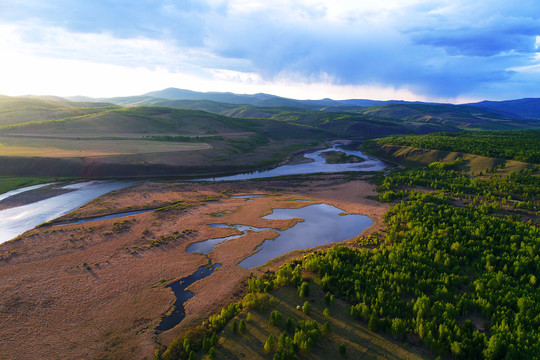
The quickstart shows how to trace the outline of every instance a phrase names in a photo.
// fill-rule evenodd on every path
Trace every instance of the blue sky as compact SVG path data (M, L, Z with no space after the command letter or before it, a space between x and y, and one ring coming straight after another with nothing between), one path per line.
M257 0L193 0L181 1L159 0L124 1L104 0L1 0L0 6L0 93L9 95L34 94L105 96L135 95L168 87L176 87L200 91L263 92L301 99L330 97L335 99L354 98L421 100L462 102L486 99L498 100L540 96L540 3L536 0L503 1L497 0L382 0L378 1L348 0L309 1Z

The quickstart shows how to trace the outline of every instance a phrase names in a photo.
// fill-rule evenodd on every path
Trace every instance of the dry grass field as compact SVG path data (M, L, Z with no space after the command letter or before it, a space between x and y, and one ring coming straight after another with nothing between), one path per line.
M85 140L34 138L35 137L24 138L0 137L0 156L37 157L49 157L58 158L103 156L145 154L202 150L212 148L209 144L203 142L199 143L165 142L140 139L101 139Z
M304 255L302 251L290 253L258 269L244 270L235 265L249 255L271 232L253 233L219 245L207 255L184 252L189 243L235 234L235 230L206 226L212 223L242 224L283 229L293 226L296 220L268 220L260 218L276 208L299 207L312 203L329 203L351 213L369 215L376 223L364 233L378 230L387 206L366 198L375 193L374 186L360 179L354 180L344 175L314 175L295 179L210 183L147 183L117 191L95 200L68 216L64 220L139 209L161 207L173 204L168 211L154 211L122 218L54 227L50 225L29 231L18 238L0 246L0 337L0 359L55 359L59 357L87 359L150 359L157 344L166 344L235 298L247 275L278 267L284 261ZM196 295L185 304L187 317L179 325L168 331L158 334L154 330L163 315L169 311L174 298L167 284L191 274L201 265L210 261L223 265L211 275L189 287ZM232 198L228 195L263 193L269 196L249 200ZM185 229L195 230L191 235L181 235ZM233 212L219 217L215 215L226 210Z

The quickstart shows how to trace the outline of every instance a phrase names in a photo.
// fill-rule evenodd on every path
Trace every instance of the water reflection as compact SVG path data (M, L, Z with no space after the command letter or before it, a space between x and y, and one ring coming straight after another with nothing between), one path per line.
M294 250L303 250L330 243L343 241L358 235L374 223L368 216L351 214L341 215L344 211L328 204L314 204L298 209L274 209L273 213L263 218L270 219L284 219L301 218L305 220L290 228L280 232L279 236L274 239L266 240L258 247L258 251L238 264L239 267L250 269L264 264L270 260Z
M33 203L0 211L0 243L10 240L42 223L55 219L73 210L106 193L135 184L135 182L115 181L94 181L64 186L63 188L72 189L73 191L49 198Z
M235 229L241 232L241 234L233 235L225 237L215 238L210 239L203 241L190 244L186 249L186 252L191 253L198 253L207 254L211 252L218 244L234 239L244 236L248 231L258 232L266 230L275 230L271 228L260 228L251 226L241 225L212 224L210 224L209 227L224 228L228 228Z
M186 289L195 282L200 280L212 274L215 269L221 267L220 263L212 265L210 261L209 265L200 266L198 270L193 274L174 282L167 286L171 288L176 298L173 311L170 315L163 317L160 323L156 329L157 332L167 331L180 323L185 317L185 312L184 303L195 295Z
M306 154L303 156L313 161L311 162L302 164L286 165L280 166L274 169L221 177L198 179L199 180L215 181L234 180L242 180L258 178L264 178L288 175L309 174L309 173L328 172L359 171L379 171L390 167L380 160L366 155L359 150L352 150L344 148L340 145L335 145L329 149L325 149ZM349 155L355 155L367 159L363 162L357 163L327 164L326 161L320 154L331 150L341 151Z
M330 243L343 241L358 235L374 223L368 216L363 215L347 214L340 209L323 203L310 205L296 209L274 209L272 213L262 218L283 220L287 219L300 218L304 220L290 228L282 231L271 228L260 228L244 225L213 224L209 226L234 229L243 233L226 237L210 239L188 245L186 251L207 254L217 245L226 241L242 237L249 231L273 230L279 234L276 238L266 240L258 247L256 253L240 262L237 266L248 269L260 266L270 260L294 250L303 250Z

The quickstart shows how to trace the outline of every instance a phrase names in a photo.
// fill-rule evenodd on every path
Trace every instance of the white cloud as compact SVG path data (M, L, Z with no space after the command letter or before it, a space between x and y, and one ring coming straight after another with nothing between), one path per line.
M62 70L77 79L76 72L101 74L116 84L101 91L121 90L124 82L132 85L124 88L130 92L146 86L145 91L172 86L203 90L267 92L296 97L359 97L433 99L480 95L493 84L508 81L516 73L508 70L529 71L538 65L533 53L540 47L540 8L536 0L521 0L519 8L504 0L467 1L463 0L337 0L192 0L183 2L142 0L134 3L117 2L113 12L108 1L98 0L92 3L76 2L67 6L67 0L40 0L24 1L6 0L10 11L0 14L0 65L12 67L8 77L13 83L0 82L0 89L19 89L24 82L27 93L40 89L50 89L51 81L43 72L56 73L56 85L64 84L64 95L82 87L68 79L61 79ZM131 77L145 79L136 84ZM516 87L528 80L521 78ZM86 82L94 84L90 75Z

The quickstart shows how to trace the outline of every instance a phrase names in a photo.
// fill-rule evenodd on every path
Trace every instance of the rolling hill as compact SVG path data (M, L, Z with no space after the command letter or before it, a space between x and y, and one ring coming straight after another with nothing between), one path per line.
M359 103L368 104L362 100L339 102L329 99L317 101L301 101L264 94L240 95L229 93L200 93L172 88L135 97L100 99L96 102L72 101L56 97L0 97L0 175L85 176L120 176L189 175L238 172L277 164L297 151L310 148L326 139L340 138L361 140L396 134L424 134L443 131L452 132L467 130L513 130L539 127L540 121L515 119L474 106L399 102L368 107L354 106Z
M175 105L167 105L161 102L168 100L181 100L185 102L176 104L189 108L194 108L199 101L199 106L205 106L204 101L219 103L226 107L233 105L248 105L258 107L292 107L302 109L337 111L356 111L360 108L391 105L424 105L453 106L449 104L427 102L392 100L347 99L341 100L335 100L327 98L318 100L303 100L291 99L263 93L249 95L245 94L236 94L228 92L199 92L175 88L166 89L147 93L138 96L94 99L80 96L68 98L74 101L96 102L101 101L123 106L137 106L146 105L180 107ZM500 101L487 101L458 105L479 108L489 112L501 115L507 118L533 120L540 120L540 98L527 98L523 99ZM190 101L196 101L193 105ZM197 109L206 110L201 108Z
M224 173L245 171L277 163L294 152L312 146L333 135L322 129L286 123L274 120L238 119L196 110L176 109L165 107L138 107L120 108L116 106L106 106L87 108L68 107L61 111L64 101L59 100L51 109L30 112L19 109L15 114L24 114L19 118L15 117L0 127L0 175L90 176L95 177L120 176L171 176ZM35 107L44 105L40 99L32 103ZM61 118L61 114L76 115Z
M540 99L536 98L527 98L523 99L502 101L483 101L478 103L468 104L468 105L483 109L503 115L508 117L515 118L525 119L540 120Z
M118 106L110 103L96 102L73 102L62 98L54 97L36 97L30 96L16 97L12 97L0 95L0 126L11 125L35 121L56 120L71 117L82 116L118 108Z

